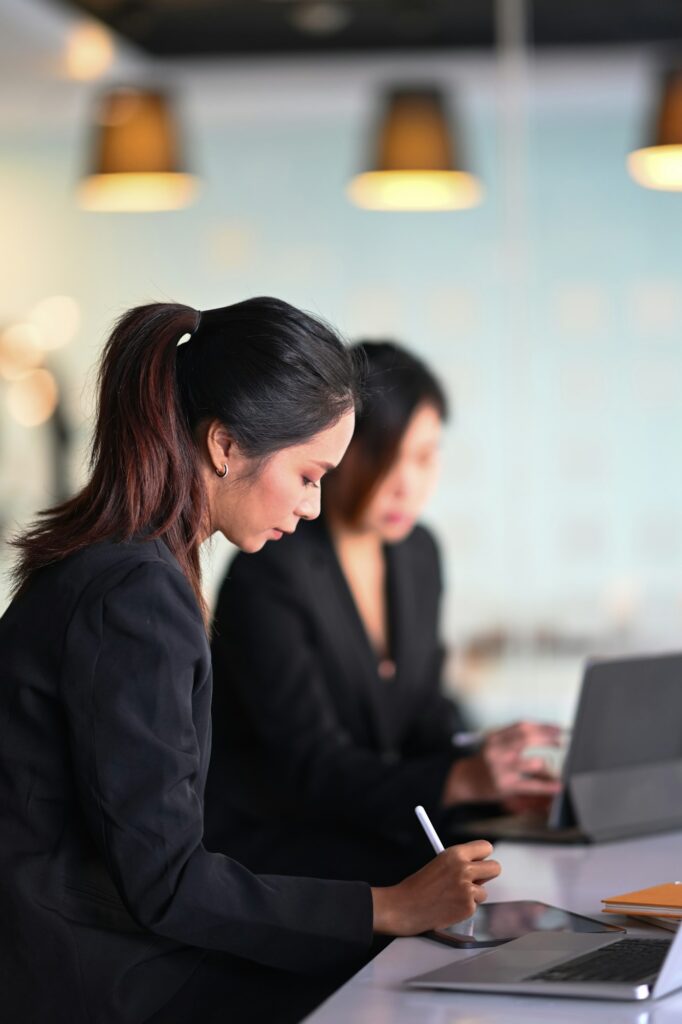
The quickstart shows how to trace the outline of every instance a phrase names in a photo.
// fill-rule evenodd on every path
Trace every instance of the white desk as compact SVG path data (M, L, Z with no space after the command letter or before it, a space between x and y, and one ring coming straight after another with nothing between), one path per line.
M424 938L397 939L307 1019L306 1024L463 1024L562 1024L579 1021L585 1024L682 1024L682 991L656 1003L603 1003L598 1001L477 995L434 991L412 991L401 986L407 978L473 954L477 951L458 951ZM489 900L536 899L593 917L600 917L601 897L682 877L682 831L653 837L592 846L553 847L540 845L500 843L495 850L504 870L500 878L489 886ZM629 932L665 937L670 933L650 927L641 929L628 919L609 915L607 920L627 926Z

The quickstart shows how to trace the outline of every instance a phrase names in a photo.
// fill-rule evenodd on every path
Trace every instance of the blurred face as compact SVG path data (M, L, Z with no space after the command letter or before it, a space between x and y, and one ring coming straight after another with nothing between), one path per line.
M261 549L267 541L280 539L284 534L293 532L301 519L315 519L320 513L321 481L327 471L339 463L352 437L355 419L354 412L350 411L330 427L303 443L274 453L259 468L256 460L245 457L222 427L209 428L207 442L212 464L208 472L211 532L218 530L243 551L252 553ZM222 468L223 463L228 465L228 474L223 480L214 471Z
M394 543L405 539L413 529L436 485L440 467L440 442L442 431L441 416L432 404L423 404L417 408L408 422L393 464L380 482L362 516L358 526L363 531L371 530L379 534L384 543Z

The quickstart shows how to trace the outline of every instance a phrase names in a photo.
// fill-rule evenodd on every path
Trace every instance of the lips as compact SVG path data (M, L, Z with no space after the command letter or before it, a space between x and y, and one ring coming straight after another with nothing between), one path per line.
M384 521L389 525L405 525L411 522L411 518L407 515L395 513L384 515Z

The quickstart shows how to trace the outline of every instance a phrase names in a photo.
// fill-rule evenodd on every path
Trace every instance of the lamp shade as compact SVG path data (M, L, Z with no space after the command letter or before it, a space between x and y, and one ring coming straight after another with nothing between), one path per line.
M194 199L197 189L197 180L185 171L180 150L179 130L169 101L163 92L129 88L118 88L107 92L100 97L93 135L91 173L80 182L78 193L80 203L85 209L116 211L143 211L175 209L188 205Z
M386 95L375 141L371 169L354 177L347 188L348 197L359 207L376 210L441 210L462 209L478 205L484 192L477 178L462 168L460 148L456 143L441 91L432 87L393 88Z
M660 103L655 122L655 128L652 144L629 154L627 161L629 173L638 184L651 189L675 191L682 191L682 70L678 69L667 73L664 77Z

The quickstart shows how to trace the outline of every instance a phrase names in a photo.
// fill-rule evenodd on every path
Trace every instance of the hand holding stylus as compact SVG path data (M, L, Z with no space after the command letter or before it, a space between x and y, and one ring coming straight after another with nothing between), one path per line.
M486 840L480 840L446 848L417 872L395 886L372 889L374 916L374 931L399 936L415 935L429 930L443 928L471 917L477 905L487 898L484 883L498 876L501 870L500 865L489 858L493 848Z
M423 806L419 805L415 809L415 813L436 855L439 855L445 852L445 848L432 823L428 815ZM462 934L473 935L474 918L472 916L460 922Z

